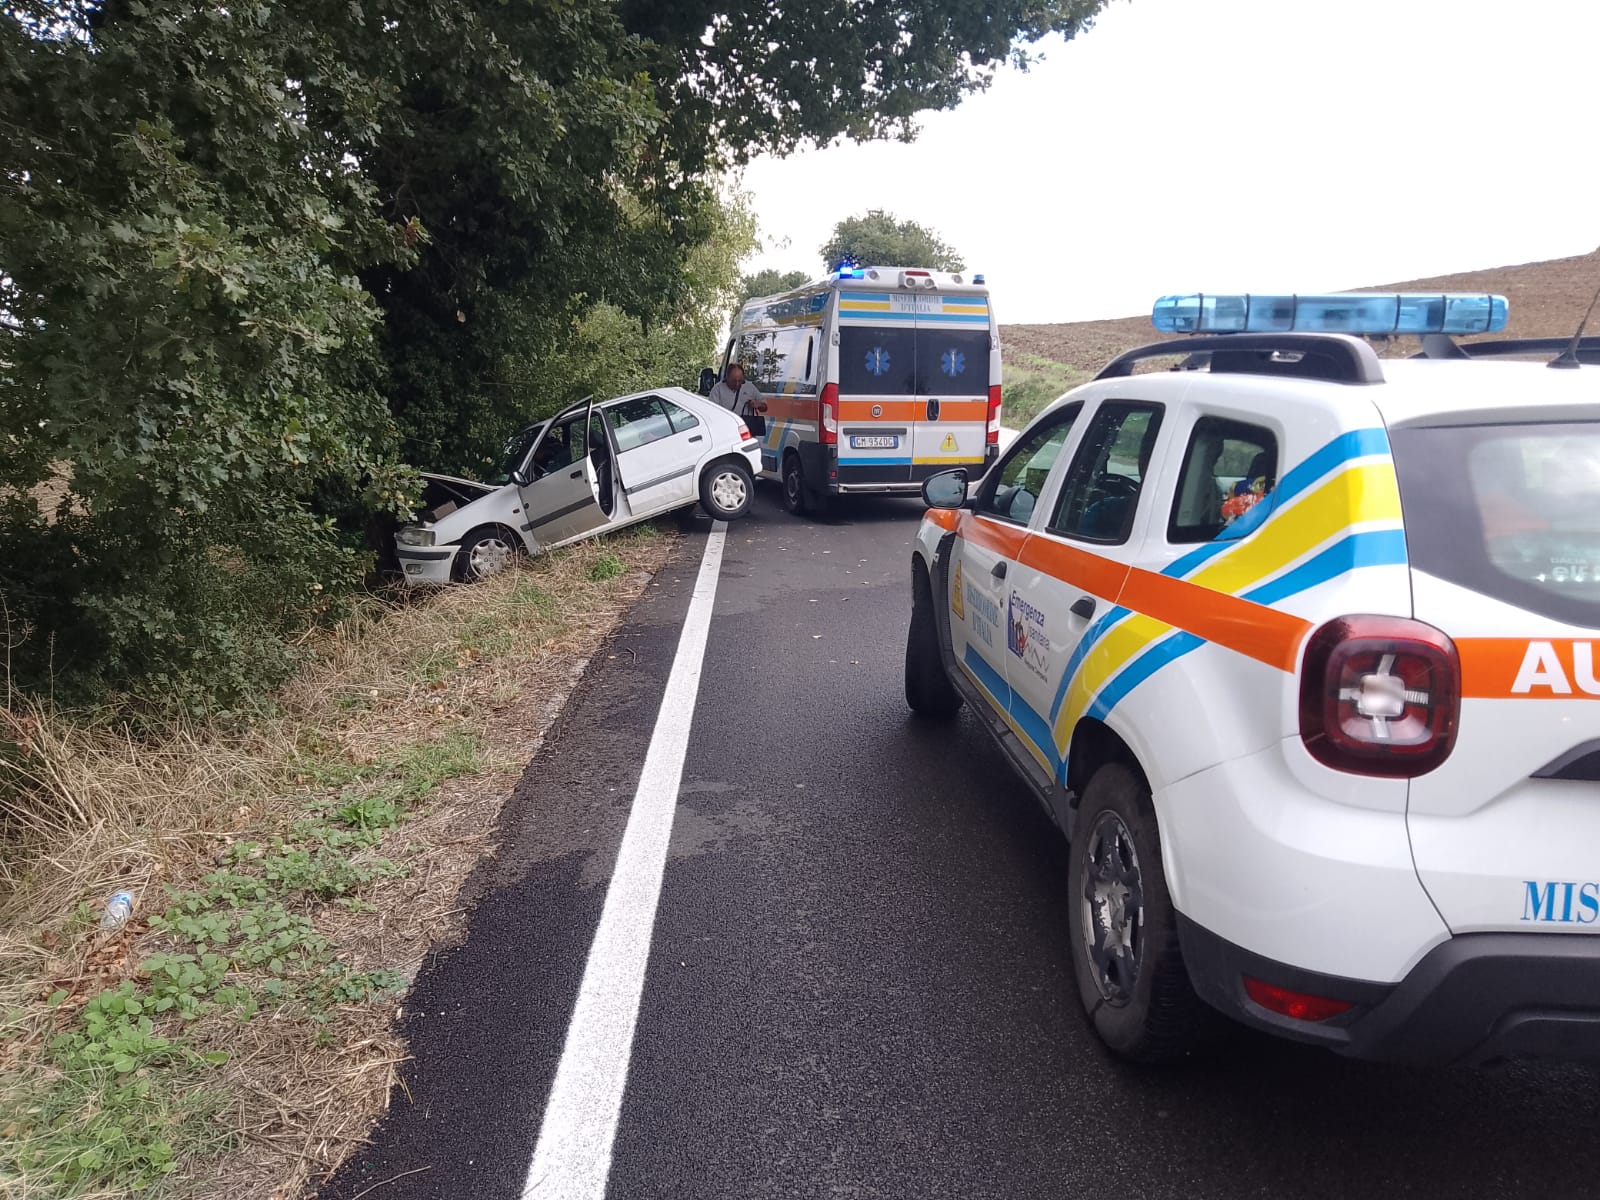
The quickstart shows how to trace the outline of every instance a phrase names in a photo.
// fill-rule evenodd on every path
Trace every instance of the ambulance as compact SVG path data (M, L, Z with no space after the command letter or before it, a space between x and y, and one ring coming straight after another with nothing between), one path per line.
M977 476L997 454L1001 415L1001 353L998 333L984 276L927 269L844 265L828 278L784 294L750 300L738 316L714 377L723 377L730 362L739 362L767 404L761 449L762 477L781 482L786 507L794 513L819 512L833 496L867 493L916 495L926 477L959 465Z
M910 707L930 720L972 710L1069 840L1065 936L1086 1018L1109 1048L1136 1061L1174 1057L1202 1042L1218 1011L1246 1025L1359 1058L1439 1063L1530 1056L1600 1059L1600 366L1600 339L1517 342L1466 339L1504 328L1508 306L1498 295L1181 296L1156 303L1156 328L1180 337L1127 352L1041 413L971 492L961 469L930 478L914 556L905 684ZM1382 359L1361 335L1420 335L1420 356Z

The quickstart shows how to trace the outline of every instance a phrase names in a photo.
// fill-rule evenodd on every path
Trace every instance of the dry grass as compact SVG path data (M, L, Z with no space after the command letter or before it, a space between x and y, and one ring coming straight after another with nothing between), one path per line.
M672 549L672 538L649 533L581 545L484 584L397 603L375 604L317 642L317 662L282 692L278 716L238 730L189 728L143 742L112 728L68 721L25 703L0 709L0 756L16 774L0 801L0 1073L15 1089L53 1084L46 1046L102 990L134 977L148 953L174 949L170 936L150 929L147 916L166 907L165 887L190 888L225 859L229 845L257 844L283 834L320 802L348 794L352 778L405 787L408 773L438 786L380 841L350 860L393 860L405 873L375 880L360 890L369 912L309 901L301 907L349 971L392 970L409 982L426 955L463 929L461 884L491 846L498 811L586 661ZM390 1028L397 1000L331 1004L325 1011L263 1008L250 1020L215 1011L181 1028L185 1046L227 1053L227 1065L207 1071L204 1087L219 1100L209 1131L235 1147L222 1156L185 1164L161 1186L184 1197L290 1197L302 1194L360 1144L388 1096L406 1052ZM138 897L136 921L107 942L91 929L103 897L121 887ZM116 1194L58 1188L24 1175L8 1178L0 1151L0 1192L24 1196ZM26 1136L27 1118L7 1121L0 1089L0 1136Z

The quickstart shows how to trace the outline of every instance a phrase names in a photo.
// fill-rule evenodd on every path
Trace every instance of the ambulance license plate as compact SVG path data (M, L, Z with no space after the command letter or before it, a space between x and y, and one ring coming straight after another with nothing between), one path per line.
M898 449L899 441L898 436L890 435L876 435L874 436L850 436L850 445L851 449Z

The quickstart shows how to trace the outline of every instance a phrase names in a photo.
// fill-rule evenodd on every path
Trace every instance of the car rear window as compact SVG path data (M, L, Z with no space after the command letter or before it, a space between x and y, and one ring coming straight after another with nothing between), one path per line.
M1409 554L1415 567L1478 592L1564 622L1600 627L1600 422L1562 424L1484 425L1394 430L1391 439L1404 510Z

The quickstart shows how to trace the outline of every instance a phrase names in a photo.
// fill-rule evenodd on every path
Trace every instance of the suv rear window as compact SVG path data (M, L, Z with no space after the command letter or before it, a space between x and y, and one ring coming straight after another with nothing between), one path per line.
M1483 594L1554 619L1583 626L1600 626L1600 423L1470 426L1395 430L1390 435L1405 514L1409 555L1415 567Z

